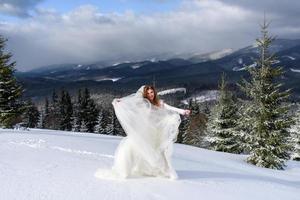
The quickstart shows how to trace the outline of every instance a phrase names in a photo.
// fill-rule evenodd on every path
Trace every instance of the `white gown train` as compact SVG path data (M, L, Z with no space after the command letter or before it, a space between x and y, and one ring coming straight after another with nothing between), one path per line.
M172 166L171 161L171 157L173 150L173 143L176 141L178 133L178 128L181 122L180 114L184 114L185 110L174 107L167 104L161 99L162 106L160 107L151 104L150 101L142 96L144 86L143 84L136 93L121 98L118 103L115 98L112 103L117 117L126 134L126 136L121 141L115 152L114 159L114 163L111 169L98 169L95 174L95 177L100 178L118 179L139 176L146 176L165 177L173 179L177 179L178 177L176 172Z

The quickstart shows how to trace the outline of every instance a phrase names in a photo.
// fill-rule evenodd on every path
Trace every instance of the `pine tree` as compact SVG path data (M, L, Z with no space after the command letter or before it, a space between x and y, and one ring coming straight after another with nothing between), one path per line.
M42 122L43 124L44 110L42 108L37 110L39 111L39 113L38 120L36 128L43 128L42 125L43 125Z
M291 127L291 140L290 140L293 146L292 152L291 154L291 158L294 160L300 161L300 109L298 105L298 108L296 112L295 119L295 125L294 123Z
M54 88L52 95L52 100L49 111L49 127L50 129L59 130L60 126L61 119L60 110L59 102L59 98L57 94L55 89Z
M20 100L23 91L21 85L18 84L16 79L14 75L16 62L10 62L10 58L12 57L12 53L6 53L4 49L5 47L5 43L8 39L4 39L0 34L0 126L7 128L12 128L16 122L16 118L25 110Z
M24 119L22 120L24 125L29 128L36 128L38 124L40 116L40 113L38 109L34 104L31 99L26 103L25 107L25 111L22 118Z
M60 122L60 126L59 129L61 130L65 130L66 128L65 115L66 117L66 97L64 88L62 88L59 102L60 114L61 118Z
M184 136L187 132L188 127L190 123L190 117L184 117L186 118L182 118L182 120L180 124L178 130L179 128L179 134L178 132L177 141L175 142L179 143L183 143L184 141Z
M118 119L115 113L114 109L112 109L113 117L113 119L114 133L112 134L122 136L126 136L126 134L119 121L118 120Z
M60 130L68 130L68 131L72 130L72 125L73 117L72 119L73 113L73 106L71 100L71 98L68 92L64 90L64 87L61 91L61 96L59 104L60 106L60 114L61 118L60 123Z
M250 74L250 81L243 79L242 83L238 84L241 89L251 100L251 105L248 109L249 117L248 122L251 122L251 130L250 134L252 139L251 143L252 145L250 154L247 159L247 162L258 166L275 169L283 169L285 165L285 161L290 158L289 152L291 147L288 143L289 133L288 129L294 121L287 114L290 108L282 103L290 97L290 89L281 92L280 90L283 84L279 80L283 73L283 68L279 66L272 66L275 62L275 55L269 53L269 47L275 38L268 35L267 27L269 26L264 19L264 23L261 26L262 38L256 39L260 51L260 55L256 62L258 67L247 67L247 70Z
M92 98L91 98L89 90L86 88L85 88L81 106L84 125L86 127L86 131L91 133L95 132L95 127L97 124L98 117L99 113L99 111L96 104Z
M91 98L88 102L87 109L87 114L86 114L84 122L85 122L85 126L87 127L87 131L92 133L95 132L95 126L97 125L98 115L99 112L95 103Z
M71 131L72 129L73 119L74 121L73 114L73 105L70 94L67 91L66 94L66 114L65 118L66 126L66 130Z
M180 128L179 131L183 130L182 131L182 136L179 137L182 138L182 142L183 144L187 144L191 145L193 142L193 134L192 136L191 132L189 128L190 128L192 121L191 123L191 119L197 112L198 114L198 107L196 105L196 100L195 100L191 98L190 100L189 98L189 102L188 109L192 110L191 111L190 116L190 118L185 122L186 123L181 125L185 127L178 127Z
M114 124L113 113L110 109L109 111L108 109L106 117L107 123L105 129L106 134L110 135L114 135L115 130L114 129Z
M82 115L82 93L80 88L78 91L77 101L74 106L75 110L74 108L75 114L74 124L73 128L74 126L74 131L80 132L81 130L82 132L83 113Z
M107 132L108 126L110 122L110 119L109 112L103 108L102 110L101 108L101 111L99 115L98 122L98 132L101 134L110 134L108 133Z
M194 99L190 99L189 101L189 105L188 109L190 109L191 113L188 119L183 119L183 121L187 120L183 125L182 129L184 129L182 133L182 143L191 145L201 147L204 145L205 141L204 141L206 133L206 124L207 122L206 115L200 112L200 107L198 103Z
M49 116L50 118L49 113L50 115L49 106L49 101L47 96L45 99L45 103L44 108L42 120L42 128L49 128Z
M101 125L103 117L102 110L101 108L99 111L99 114L97 120L97 125L95 127L95 131L96 133L100 133L103 132L102 126Z
M219 85L219 89L220 93L218 101L216 105L213 109L209 117L208 124L209 139L210 145L214 150L232 153L241 153L242 149L239 141L241 141L239 132L237 129L237 124L238 118L237 111L238 109L236 105L236 99L232 92L228 91L227 84L225 76L223 72Z
M117 127L117 119L115 114L113 110L111 110L111 114L112 124L111 122L112 126L112 135L117 135L118 134L117 129L116 125Z
M255 142L254 141L255 137L254 130L252 127L255 122L255 117L254 113L255 109L252 102L248 101L239 100L238 102L240 104L236 105L239 107L237 114L238 115L237 128L237 132L238 130L240 136L239 139L240 148L242 149L242 153L246 154L250 154L252 147Z

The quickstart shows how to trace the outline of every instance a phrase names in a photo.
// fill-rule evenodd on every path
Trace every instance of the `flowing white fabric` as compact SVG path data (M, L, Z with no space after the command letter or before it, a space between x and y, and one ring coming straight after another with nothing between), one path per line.
M115 98L112 102L116 116L125 132L126 136L121 141L115 152L114 163L110 170L97 169L99 170L94 175L99 178L126 178L132 176L152 176L167 177L173 179L177 179L178 177L176 172L171 165L171 157L173 150L173 143L176 141L178 133L178 128L181 122L180 114L184 114L184 110L170 106L161 100L163 106L159 107L150 103L150 101L142 96L145 84L139 88L137 92L122 98L118 102Z

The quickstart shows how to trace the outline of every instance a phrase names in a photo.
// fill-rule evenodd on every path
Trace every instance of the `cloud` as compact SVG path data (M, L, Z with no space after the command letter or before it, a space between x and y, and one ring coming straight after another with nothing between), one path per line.
M29 17L30 15L30 11L36 8L34 7L41 2L43 1L41 0L0 0L0 13L13 16L22 17Z
M299 37L299 32L294 30L299 30L300 26L299 19L300 15L299 11L300 7L300 1L290 0L281 1L271 0L266 0L262 1L258 0L254 0L250 1L246 0L241 0L237 1L233 0L221 0L225 3L231 5L235 5L245 9L251 10L256 12L263 16L264 11L267 19L271 21L271 26L274 26L274 31L280 35L285 35L288 37Z
M26 70L46 65L64 63L77 63L81 64L107 60L123 61L150 58L154 55L185 53L203 53L225 48L240 48L253 42L260 32L258 23L263 19L263 13L255 8L240 4L235 4L230 1L206 0L199 1L195 0L187 0L182 2L176 10L148 15L138 14L133 11L105 13L101 12L98 7L91 5L84 5L66 13L60 13L54 10L36 9L35 15L20 22L0 23L0 32L9 39L8 46L17 62L17 69ZM280 33L282 37L299 35L299 26L282 22L287 18L281 18L276 12L271 15L276 17L276 22L283 25L271 28L276 34Z

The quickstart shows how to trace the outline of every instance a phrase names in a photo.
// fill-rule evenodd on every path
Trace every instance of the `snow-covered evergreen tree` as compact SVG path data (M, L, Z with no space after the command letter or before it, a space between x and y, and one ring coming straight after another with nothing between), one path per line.
M237 124L237 130L239 133L239 144L242 151L241 153L248 154L250 154L254 141L255 137L255 135L252 127L255 122L254 111L255 111L254 104L250 101L245 101L240 99L237 103L239 108L237 113L238 117Z
M191 98L189 101L189 105L188 107L191 111L191 113L188 119L183 119L183 121L185 121L183 125L185 127L179 127L182 129L178 131L183 131L182 136L182 143L200 147L202 148L206 133L206 121L207 123L206 115L202 113L200 113L200 108L199 104L195 99Z
M59 130L60 126L61 117L60 113L59 98L57 94L55 89L54 88L52 95L52 101L49 107L49 127L50 129Z
M44 114L44 110L43 109L39 109L38 107L39 115L39 119L37 124L37 128L43 128L43 122Z
M86 88L85 87L84 94L82 100L81 108L82 110L82 115L85 128L86 126L86 131L89 132L95 132L95 126L97 125L98 119L99 111L96 104L92 98L91 98L89 90Z
M49 101L47 96L45 99L45 103L42 113L42 128L49 128L49 121L50 119L49 116L50 118L49 113L50 115L49 106Z
M103 113L102 115L102 111L103 110L99 109L99 114L97 119L97 123L95 127L95 133L101 133L102 131L101 122L102 124L103 115L102 117Z
M184 136L186 135L188 127L190 123L190 117L186 117L184 118L183 119L182 117L181 122L179 126L179 132L177 137L177 141L175 142L179 143L183 143L184 141Z
M110 135L114 135L115 134L114 123L114 114L112 110L108 110L107 115L105 117L107 121L107 123L105 129L106 134Z
M97 129L98 133L103 134L110 134L108 133L107 133L108 125L111 123L109 114L110 114L106 109L102 108L99 115L98 119L98 123L97 127L98 127Z
M25 110L20 100L23 91L21 85L18 84L14 74L16 62L11 62L10 59L13 54L5 52L5 43L8 39L4 39L0 34L0 126L7 128L12 128L16 122L16 118Z
M300 108L299 105L295 115L295 125L294 123L291 127L291 142L293 147L291 155L291 159L295 160L300 161Z
M219 151L234 153L241 153L242 149L240 145L241 137L237 128L237 124L238 118L237 111L238 109L236 103L236 99L232 92L229 91L227 87L227 81L223 72L219 86L219 91L220 95L217 103L214 107L210 115L209 115L207 131L208 131L208 140L212 149Z
M23 114L22 119L23 123L26 127L33 128L37 127L39 121L40 115L40 113L38 109L34 104L31 99L27 101L25 105L25 112Z
M60 102L59 101L60 107L60 114L61 118L60 123L60 130L68 130L68 131L72 130L73 112L73 106L71 100L71 98L68 92L63 89L62 89L61 93Z
M190 98L188 103L189 103L188 107L191 111L189 119L188 119L183 123L180 125L179 130L179 134L183 134L180 137L182 138L182 142L183 144L187 144L191 145L193 142L192 143L193 138L192 134L191 134L189 129L191 122L192 124L191 119L193 115L194 117L195 113L198 113L198 107L196 105L196 100L195 100L192 98Z
M279 66L272 66L275 62L275 55L269 53L269 47L275 38L268 35L267 27L269 26L264 19L264 22L261 26L262 37L256 40L260 51L260 55L256 62L258 67L247 67L247 70L250 74L250 81L243 79L242 83L238 84L240 87L251 100L251 106L249 106L248 111L250 118L246 121L251 122L251 132L248 134L252 135L251 150L250 154L247 159L247 162L263 167L277 169L283 169L285 165L285 161L290 158L289 152L291 147L288 142L289 134L288 129L294 121L287 114L290 108L282 103L290 96L290 90L280 91L282 84L279 79L283 74L283 68Z
M81 130L82 128L83 119L82 108L82 93L80 88L78 91L77 100L75 104L74 105L74 114L75 118L74 116L73 127L73 131L77 131L78 132L83 131Z
M112 134L122 136L126 136L126 134L119 121L113 109L112 110L112 115L113 121L112 121L114 133Z

